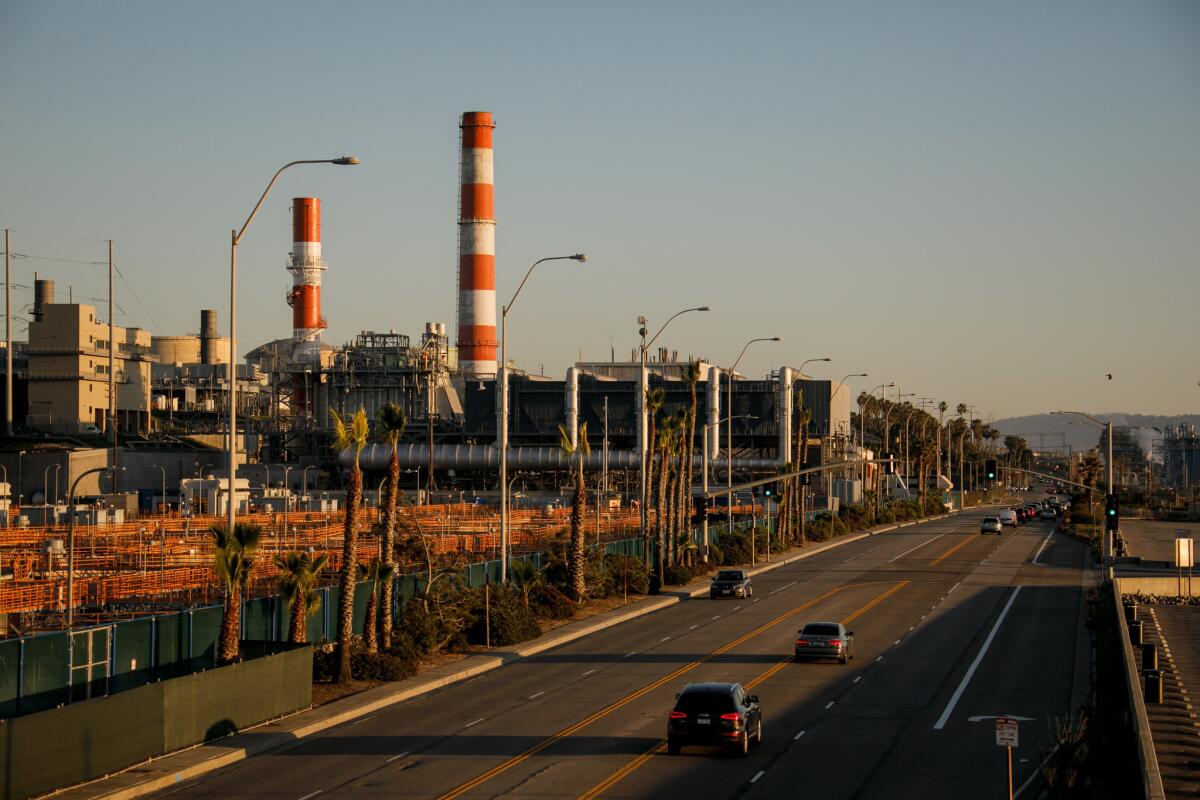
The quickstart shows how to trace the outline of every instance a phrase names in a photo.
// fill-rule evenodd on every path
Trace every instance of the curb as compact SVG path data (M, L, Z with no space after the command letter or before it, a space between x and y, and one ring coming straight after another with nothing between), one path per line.
M388 692L375 699L295 728L254 739L239 748L210 742L162 755L91 782L61 789L44 796L102 798L106 800L130 800L168 788L266 752L279 752L301 743L305 738L413 698L485 673L506 665L708 593L710 588L705 585L694 589L683 589L669 595L639 601L636 607L613 617L584 624L572 630L521 646L494 651L495 655L479 655L471 666L443 675L424 679L413 685ZM916 521L864 530L807 548L782 560L769 562L746 570L751 576L768 572L837 547L900 528L955 516L957 511ZM102 790L99 784L119 780L135 767L148 771L167 759L200 755L207 747L220 752L193 764L161 772L131 785ZM313 706L285 717L240 730L235 737L313 711ZM345 699L363 699L361 693Z

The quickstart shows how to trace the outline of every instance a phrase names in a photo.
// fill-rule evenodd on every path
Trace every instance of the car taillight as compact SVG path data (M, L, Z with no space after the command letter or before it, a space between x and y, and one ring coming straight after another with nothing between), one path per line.
M809 644L808 640L801 639L797 639L796 641L796 645L807 645Z
M830 640L828 643L833 646L840 646L843 642L839 639L833 639L835 640Z
M670 719L674 720L683 719L687 719L687 714L683 712L677 711L670 711Z
M740 713L733 712L735 713L728 713L720 715L720 719L729 721L733 723L733 727L738 727L741 721Z

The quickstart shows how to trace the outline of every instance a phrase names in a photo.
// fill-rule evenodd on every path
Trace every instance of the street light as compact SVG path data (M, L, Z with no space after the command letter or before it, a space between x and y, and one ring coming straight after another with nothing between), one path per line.
M309 493L307 479L307 474L310 469L317 469L316 465L305 466L302 472L302 485L303 491L306 497L307 497Z
M738 364L750 346L757 342L781 342L781 337L775 337L752 338L744 346L728 372L727 383L727 412L733 413L733 390L734 378ZM727 489L732 489L732 423L727 426L726 468L727 472ZM727 507L727 530L732 534L732 494L729 493ZM753 533L751 538L753 546Z
M235 526L236 508L236 494L235 485L237 442L236 435L237 379L236 372L237 350L236 327L236 308L237 248L248 227L255 217L281 174L290 167L301 164L313 164L326 163L338 165L356 165L360 163L358 157L344 156L336 159L299 160L285 163L273 176L246 220L240 229L233 229L231 234L230 287L230 334L229 359L227 365L227 377L229 384L229 407L228 411L229 433L227 458L230 495L227 517L227 530L232 534Z
M648 453L647 430L646 397L648 389L648 377L646 365L646 352L674 319L688 312L709 312L710 306L688 307L673 314L647 342L646 317L638 316L639 334L642 340L640 351L639 394L636 405L638 416L639 486L639 503L640 533L644 542L647 530L647 489L646 478ZM648 547L642 555L646 566L650 566L650 553Z
M500 374L497 381L500 394L499 415L500 476L501 548L501 583L507 583L509 524L507 494L508 407L506 341L507 317L534 269L543 262L561 260L574 260L582 263L587 261L587 256L581 252L573 255L541 258L530 266L508 304L502 307Z
M702 524L704 549L703 554L703 561L707 564L709 543L707 501L709 470L709 431L713 426L718 426L723 422L731 423L733 419L758 419L752 415L731 416L703 425L702 466L702 487L705 505ZM732 493L726 495L727 505L732 505ZM751 546L753 554L753 529L751 535ZM770 533L768 523L768 538Z

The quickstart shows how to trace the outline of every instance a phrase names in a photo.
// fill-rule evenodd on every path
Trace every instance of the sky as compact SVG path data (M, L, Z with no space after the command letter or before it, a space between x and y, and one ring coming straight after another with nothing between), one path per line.
M200 308L216 308L227 331L229 243L277 167L290 160L356 155L359 167L300 166L285 173L239 246L238 350L289 335L290 197L322 198L327 342L341 344L362 330L395 330L418 339L427 320L455 325L458 116L471 109L495 114L498 303L506 302L533 260L583 251L590 259L540 265L509 316L508 354L522 368L559 377L578 359L629 358L642 314L654 329L680 308L708 304L713 311L678 317L659 343L727 367L750 338L783 337L750 347L738 371L754 377L821 356L806 372L827 379L868 372L849 383L858 391L893 381L901 392L969 405L996 418L1063 408L1176 415L1200 410L1197 308L1200 289L1200 5L1191 0L1010 2L509 2L505 3L105 2L4 1L0 6L0 227L13 229L14 304L27 319L34 271L80 298L105 298L107 239L115 241L117 322L168 335L197 332Z

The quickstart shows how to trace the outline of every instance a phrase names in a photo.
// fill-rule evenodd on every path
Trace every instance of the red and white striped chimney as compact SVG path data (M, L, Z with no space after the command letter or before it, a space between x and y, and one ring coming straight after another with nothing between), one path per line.
M295 361L318 363L320 358L321 330L328 326L320 313L321 274L326 268L321 252L320 219L320 198L293 198L293 242L288 269L293 275L293 287L286 298L293 311L294 342L293 357Z
M471 375L494 375L497 371L497 357L494 230L493 159L492 133L495 126L490 112L465 112L460 121L462 147L460 167L461 186L459 233L458 312L458 360L460 369Z

